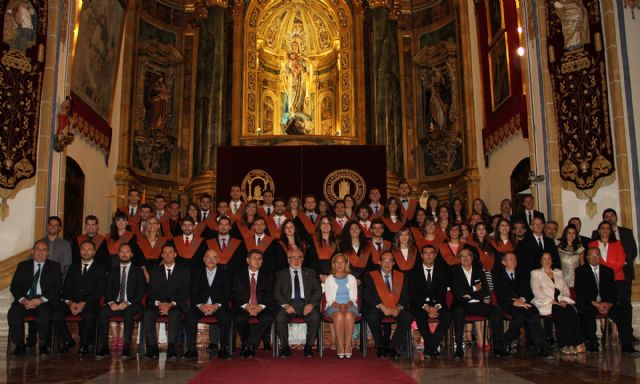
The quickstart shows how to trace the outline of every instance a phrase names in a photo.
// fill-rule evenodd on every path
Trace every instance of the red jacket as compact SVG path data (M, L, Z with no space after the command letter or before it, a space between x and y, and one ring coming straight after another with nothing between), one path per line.
M620 281L625 279L623 268L625 264L625 253L621 241L608 242L608 247L607 258L606 262L601 256L600 260L600 264L604 265L612 269L613 269L616 281ZM594 240L589 243L588 246L598 248L598 240Z

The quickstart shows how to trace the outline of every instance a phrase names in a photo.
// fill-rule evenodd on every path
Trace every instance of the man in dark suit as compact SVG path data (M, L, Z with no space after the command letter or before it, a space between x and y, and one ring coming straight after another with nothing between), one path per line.
M48 346L51 316L60 301L59 293L62 287L62 277L59 264L48 259L48 245L44 240L39 240L33 245L31 253L33 258L19 263L13 276L10 287L14 300L7 314L10 338L16 346L13 355L23 355L26 351L24 337L24 318L29 315L36 315L37 329L39 336L40 354L44 355L48 354Z
M64 345L61 352L66 352L75 345L64 317L72 315L80 315L82 320L79 325L80 341L79 354L86 354L93 343L95 335L95 329L99 311L99 302L105 290L106 284L106 268L95 259L96 248L94 243L87 239L80 244L80 251L81 261L72 264L65 278L63 288L63 299L64 303L59 306L53 316L54 325L64 341Z
M158 266L150 272L147 307L144 313L144 321L145 335L147 339L148 349L145 357L152 359L157 358L159 354L156 330L156 321L159 316L168 316L168 337L167 360L173 360L177 358L175 344L179 331L182 327L182 319L187 324L193 321L191 311L189 307L189 298L191 279L191 271L187 265L176 262L176 251L173 245L167 244L163 246L161 256L164 264ZM186 357L196 355L195 347L196 336L191 335L191 327L186 327L188 348Z
M226 269L218 267L219 257L215 250L210 249L205 252L204 259L204 268L197 269L193 272L191 282L191 302L193 317L190 325L191 331L189 332L194 339L187 344L196 346L197 326L197 321L205 317L216 317L220 329L221 339L221 345L218 355L219 359L230 359L228 347L232 321L231 314L229 310L230 290L229 272ZM210 346L207 350L212 351L218 349L213 340L213 328L210 324L209 331ZM194 358L198 356L194 348L193 354L184 355L187 358Z
M636 355L640 354L633 346L633 337L631 325L631 315L626 306L620 305L616 297L616 289L613 270L607 266L599 264L601 256L599 248L592 247L587 250L586 258L587 263L575 269L576 305L581 312L587 343L587 349L592 352L598 352L598 345L596 335L596 314L606 315L615 322L618 328L621 346L624 353Z
M311 269L302 267L304 257L301 251L297 249L292 249L287 254L289 267L279 271L276 275L274 291L274 299L279 308L275 318L277 332L283 346L280 356L285 358L291 356L291 350L288 343L288 327L289 319L296 316L303 317L307 326L306 342L304 348L304 357L313 357L312 347L319 329L321 318L319 310L322 292L318 275Z
M124 327L124 335L122 359L127 361L131 356L131 345L135 316L143 312L142 301L145 291L145 279L143 270L138 266L132 264L133 251L130 245L125 243L120 245L118 254L119 264L109 273L105 295L106 306L100 311L99 320L99 337L98 344L103 345L96 356L99 360L109 355L108 343L109 327L109 318L122 315Z
M261 268L263 261L263 253L259 250L254 249L248 252L247 261L248 269L237 273L233 285L233 297L235 318L234 322L240 336L242 345L240 353L241 357L255 357L255 351L260 341L270 328L274 320L272 312L273 297L272 280L270 275L261 273ZM250 317L256 318L259 322L252 331L249 324Z
M462 347L463 335L466 315L480 315L489 319L492 333L494 355L500 357L509 356L504 347L505 340L502 319L502 314L500 308L490 303L490 293L485 274L482 269L473 265L473 252L466 247L458 252L460 264L453 267L451 279L452 284L451 289L453 296L453 311L455 326L456 349L454 357L460 360L464 354Z
M518 219L523 220L529 226L531 226L534 218L538 218L542 220L544 225L545 219L545 215L541 212L534 209L534 199L531 194L527 194L522 197L522 206L519 214L513 216L511 221Z
M502 266L494 269L493 274L494 291L499 305L504 313L511 316L508 329L505 336L507 351L509 351L513 342L518 340L521 328L526 325L531 339L538 353L545 358L553 357L552 356L546 346L538 310L531 302L533 295L530 285L529 275L518 268L516 255L512 252L507 252L503 254L501 261Z
M413 269L410 273L409 280L410 306L411 312L415 318L419 330L425 342L424 355L434 358L440 355L438 348L444 337L450 324L452 317L446 302L446 295L449 282L448 269L443 265L436 266L435 261L437 253L435 245L426 245L421 249L422 261L422 267ZM437 325L435 331L431 332L429 326L429 320L437 320Z
M202 265L202 258L207 248L205 239L194 233L195 223L191 217L187 216L181 219L182 234L175 236L172 240L177 257L178 263L186 265L192 270L198 268Z
M585 250L588 248L588 244L592 239L586 236L581 235L581 231L582 225L581 219L578 217L571 217L573 218L569 219L568 224L573 224L576 228L577 233L580 239L580 242Z
M544 236L544 221L540 218L534 218L530 228L531 232L526 234L523 240L518 243L515 251L517 258L517 263L520 269L528 275L533 269L540 268L540 258L544 250L551 253L553 261L553 268L561 268L560 259L556 245L553 239Z
M603 211L602 218L611 224L611 228L617 240L621 241L625 254L626 263L623 268L625 278L623 283L616 284L617 292L617 299L620 304L627 307L626 310L632 313L631 300L631 289L632 283L635 278L635 270L634 265L638 252L637 244L632 230L626 227L618 226L618 220L617 213L613 208L608 208ZM599 240L600 238L598 231L594 229L592 236L592 240ZM638 343L639 340L633 336L634 343Z
M399 356L398 350L403 339L409 330L413 318L409 312L404 308L409 302L408 280L404 273L394 269L395 260L391 251L384 251L380 257L380 269L369 272L365 284L363 296L364 300L365 316L375 340L378 357L388 356L397 360ZM384 339L381 331L382 321L386 316L395 318L397 325L393 337Z

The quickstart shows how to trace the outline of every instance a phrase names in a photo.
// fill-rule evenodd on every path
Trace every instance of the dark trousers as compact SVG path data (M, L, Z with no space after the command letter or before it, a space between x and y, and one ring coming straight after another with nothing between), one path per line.
M427 312L421 309L417 309L412 312L421 335L424 340L425 353L435 352L445 336L450 324L452 320L452 315L448 310L442 309L439 310L438 323L433 333L431 333L428 321L429 320Z
M288 324L290 319L294 317L303 317L307 326L306 345L312 346L314 342L319 329L321 316L317 307L314 307L312 311L308 315L304 316L304 303L300 304L289 304L295 309L295 313L290 315L281 307L276 315L275 320L277 332L283 347L287 347L289 345L288 340Z
M98 305L86 306L79 314L81 320L79 326L80 345L85 348L93 344L98 316L99 310ZM72 315L70 307L63 302L54 313L52 318L54 327L64 341L71 341L73 340L67 323L64 318Z
M11 306L7 314L7 318L9 325L9 332L11 340L18 347L22 348L25 346L24 335L24 318L29 315L34 315L36 319L37 332L39 335L39 344L42 346L47 346L49 342L51 322L51 320L53 309L51 303L47 302L40 305L34 309L28 310L21 304L14 301Z
M584 342L584 338L581 330L580 321L576 308L572 305L567 305L563 307L559 305L552 305L552 311L553 323L555 327L558 344L560 348L567 346L575 346Z
M404 338L409 331L411 323L413 319L412 315L404 309L401 310L396 318L396 329L392 337L388 338L391 335L387 335L383 338L381 327L382 325L382 321L386 316L379 308L370 308L366 316L367 323L374 337L375 343L377 348L399 348Z
M191 317L191 322L187 324L187 328L191 328L187 333L195 339L186 341L191 346L196 346L197 326L199 320L205 317L213 317L217 319L220 331L220 343L222 350L227 350L229 342L229 337L231 330L232 318L231 314L227 308L222 305L212 316L205 316L203 312L197 307L193 307L191 310L193 314ZM209 327L209 337L210 345L214 343L215 326L212 323Z
M492 335L494 350L503 348L504 344L504 331L502 321L502 312L500 308L491 304L481 303L465 303L456 306L453 311L455 326L455 332L456 346L457 350L461 350L462 347L465 321L465 316L472 315L482 316L489 319Z
M189 309L185 310L177 306L173 306L168 313L168 344L173 345L176 341L180 332L185 328L187 347L190 349L195 349L196 336L192 334L193 327L184 327L184 324L190 324L194 321L192 313ZM144 323L145 335L149 348L157 348L158 343L156 329L156 320L161 316L157 307L153 305L144 311Z
M107 305L100 311L98 324L99 326L99 345L101 342L102 348L106 348L108 344L109 322L112 317L122 316L124 328L124 338L123 349L130 349L133 335L134 321L135 316L142 312L142 306L139 304L133 304L123 310L114 311Z
M623 305L615 304L609 311L608 316L617 325L621 347L633 346L631 320L632 320L631 315ZM589 342L594 344L597 342L596 333L597 326L596 319L598 312L593 305L588 305L580 308L585 339Z
M264 336L268 336L268 331L272 325L274 320L272 313L266 308L259 313L257 317L258 322L252 332L249 322L251 317L247 311L241 308L238 308L235 313L234 323L239 335L240 335L242 348L250 346L256 348Z
M536 307L526 308L512 306L507 308L503 308L504 312L510 315L512 318L509 323L509 326L505 336L506 342L508 344L517 339L523 326L528 332L529 339L538 351L542 351L545 347L546 344L543 329L541 325L539 312Z
M625 313L633 314L631 302L631 293L632 279L626 279L615 282L616 287L617 299L620 306L624 308ZM633 333L633 328L631 330Z

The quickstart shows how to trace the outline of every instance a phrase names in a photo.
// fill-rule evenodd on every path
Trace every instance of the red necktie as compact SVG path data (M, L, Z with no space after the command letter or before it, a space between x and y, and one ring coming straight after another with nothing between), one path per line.
M255 273L251 273L250 286L250 297L249 304L253 305L257 304L257 297L256 292L257 282L255 278Z
M184 243L186 244L184 245L188 247L190 245L190 241L188 237L185 237Z

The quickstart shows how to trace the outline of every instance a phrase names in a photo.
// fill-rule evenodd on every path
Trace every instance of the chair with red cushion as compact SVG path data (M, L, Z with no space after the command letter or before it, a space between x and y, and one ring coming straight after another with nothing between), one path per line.
M324 323L333 323L333 318L325 315L326 305L326 299L323 293L321 301L321 314L322 318L320 323L319 348L320 357L323 357L324 341ZM360 335L359 339L360 345L360 350L363 356L363 357L367 357L367 329L366 322L360 313L355 319L355 323L359 325L359 331ZM360 308L360 301L358 297L357 307Z

